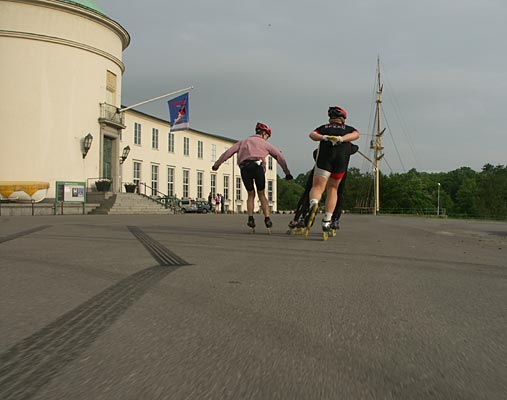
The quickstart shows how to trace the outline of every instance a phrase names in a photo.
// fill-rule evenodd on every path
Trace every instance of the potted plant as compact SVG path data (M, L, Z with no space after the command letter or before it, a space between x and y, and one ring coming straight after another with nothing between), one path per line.
M98 192L106 192L110 190L111 186L111 180L107 179L100 179L96 181L95 180L95 184Z
M137 188L137 185L134 183L125 183L124 185L126 193L135 193Z

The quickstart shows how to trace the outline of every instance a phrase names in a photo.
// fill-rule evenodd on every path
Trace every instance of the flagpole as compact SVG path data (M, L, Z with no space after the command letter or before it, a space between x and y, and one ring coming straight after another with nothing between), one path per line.
M118 113L120 113L135 107L166 97L167 97L183 92L191 90L195 87L191 86L174 92L173 92L147 100L144 101L125 108L118 109Z

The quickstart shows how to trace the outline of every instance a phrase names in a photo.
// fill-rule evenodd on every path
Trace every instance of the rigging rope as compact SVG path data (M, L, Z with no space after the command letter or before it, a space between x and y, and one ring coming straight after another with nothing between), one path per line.
M387 128L395 149L398 156L398 158L402 167L403 171L406 172L406 171L397 146L393 136L392 133L391 129L387 120L385 117L384 111L382 109L382 112L384 116Z
M402 126L402 133L406 136L408 144L418 170L420 168L420 164L417 157L417 153L415 152L413 142L406 122L401 115L403 115L400 111L401 109L398 104L395 94L394 89L384 71L383 77L384 75L384 81L387 85L393 95L389 96L389 100L393 107L394 112L399 121Z

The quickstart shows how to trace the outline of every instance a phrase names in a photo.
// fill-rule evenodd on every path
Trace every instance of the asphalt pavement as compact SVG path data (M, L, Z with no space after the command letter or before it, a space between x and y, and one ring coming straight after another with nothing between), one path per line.
M94 399L120 399L125 400L182 399L507 399L507 222L464 221L407 217L344 215L337 236L324 242L317 223L308 238L285 234L289 215L273 215L273 233L268 235L257 215L258 231L250 235L245 215L183 215L157 216L88 216L0 217L0 399Z

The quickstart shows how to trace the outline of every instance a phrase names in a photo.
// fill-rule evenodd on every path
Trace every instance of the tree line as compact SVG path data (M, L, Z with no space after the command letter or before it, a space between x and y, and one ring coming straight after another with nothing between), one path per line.
M507 219L507 166L486 164L479 173L468 167L464 167L448 172L429 173L416 171L412 169L405 173L393 173L389 175L380 174L380 213L437 214L437 207L440 215L463 218ZM352 212L372 212L374 205L374 176L370 173L362 173L356 168L350 168L347 175L344 191L344 198L343 209ZM278 210L294 210L303 192L310 172L298 175L293 181L286 181L278 177Z

